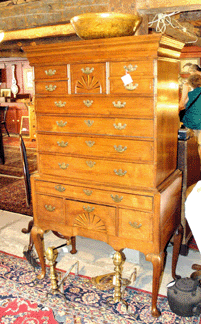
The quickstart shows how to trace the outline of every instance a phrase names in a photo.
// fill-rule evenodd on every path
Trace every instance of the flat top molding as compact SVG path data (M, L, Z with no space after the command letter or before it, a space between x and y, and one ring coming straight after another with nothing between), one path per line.
M142 57L157 57L159 56L179 59L181 50L185 44L172 38L159 34L153 34L151 35L145 35L121 37L116 37L107 39L85 40L44 45L23 46L23 49L31 64L49 64L52 59L52 53L57 57L57 61L64 63L73 62L87 62L91 60L93 54L93 61L104 61L111 60L114 56L116 61L121 60L131 51L135 52L133 59L139 59Z

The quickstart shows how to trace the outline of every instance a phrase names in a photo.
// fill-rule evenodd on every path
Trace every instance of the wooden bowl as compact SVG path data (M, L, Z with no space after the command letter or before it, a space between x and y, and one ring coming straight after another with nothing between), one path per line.
M73 17L70 21L75 30L76 34L82 39L87 39L104 38L126 36L130 36L134 34L137 28L141 22L141 18L137 15L128 14L120 13L114 13L107 12L103 13L87 13L83 14Z

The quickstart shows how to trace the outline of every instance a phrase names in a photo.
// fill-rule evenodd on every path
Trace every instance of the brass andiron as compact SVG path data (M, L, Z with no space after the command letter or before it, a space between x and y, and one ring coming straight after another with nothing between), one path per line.
M46 252L46 256L48 261L49 261L50 269L50 273L51 287L53 291L56 291L58 288L57 281L57 277L56 273L55 268L56 259L58 255L58 251L53 247L49 247Z
M115 266L114 271L115 269L115 274L114 278L115 282L114 294L113 298L115 303L118 302L120 302L122 300L121 287L121 274L122 256L120 252L116 251L113 257L113 262Z

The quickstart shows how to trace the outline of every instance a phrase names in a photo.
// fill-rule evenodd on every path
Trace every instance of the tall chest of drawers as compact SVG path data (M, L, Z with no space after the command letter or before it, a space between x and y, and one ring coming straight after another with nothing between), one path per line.
M46 273L42 250L41 239L45 230L53 230L69 236L79 235L107 242L116 250L127 248L138 250L145 254L147 259L153 263L153 284L152 313L155 317L159 315L156 305L160 277L163 266L164 252L165 247L180 223L179 213L181 185L181 172L177 170L178 94L178 62L183 44L170 38L158 34L153 35L70 42L26 47L25 51L30 63L34 67L35 79L35 98L37 141L38 173L31 177L34 213L34 224L32 235L41 263L42 269L41 278Z

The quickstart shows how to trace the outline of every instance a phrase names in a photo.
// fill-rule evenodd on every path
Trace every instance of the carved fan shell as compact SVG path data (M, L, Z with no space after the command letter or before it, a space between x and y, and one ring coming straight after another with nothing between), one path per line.
M99 80L95 77L90 75L85 75L87 76L82 76L80 80L77 81L76 86L76 92L84 91L91 92L100 92L100 94L102 90L101 87Z
M84 213L79 215L75 218L74 225L75 226L85 228L85 229L90 230L97 231L106 232L106 228L105 225L101 219L97 215L90 213Z

